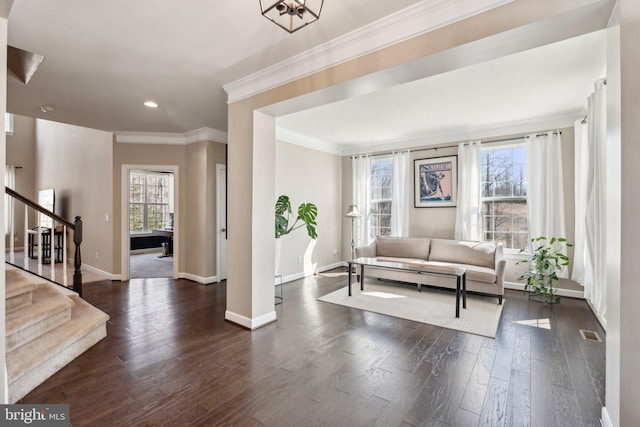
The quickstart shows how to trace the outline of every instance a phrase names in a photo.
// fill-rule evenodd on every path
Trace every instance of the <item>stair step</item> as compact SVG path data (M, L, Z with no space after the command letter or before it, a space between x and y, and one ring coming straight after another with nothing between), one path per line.
M7 353L6 358L7 371L10 385L10 402L15 403L40 384L75 358L106 336L106 326L109 316L76 296L68 296L74 303L71 309L71 318L68 322L33 340Z
M5 297L6 301L6 311L7 313L16 309L30 305L32 302L32 291L36 289L37 283L30 276L18 269L12 268L5 271L6 285Z
M59 292L53 285L42 283L32 293L32 304L9 312L6 316L6 351L10 351L33 340L68 321L71 317L71 309L74 304L73 300Z

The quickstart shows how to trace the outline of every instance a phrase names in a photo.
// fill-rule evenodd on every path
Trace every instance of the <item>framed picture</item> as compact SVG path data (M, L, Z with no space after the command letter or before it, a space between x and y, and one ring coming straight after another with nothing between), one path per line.
M429 207L455 207L457 202L457 156L449 156L414 160L414 204L416 208Z

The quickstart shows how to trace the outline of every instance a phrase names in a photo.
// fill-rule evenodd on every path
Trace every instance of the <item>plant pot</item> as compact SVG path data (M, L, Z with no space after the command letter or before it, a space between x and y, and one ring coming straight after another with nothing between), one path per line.
M275 276L279 276L279 270L281 254L281 238L276 238L275 241Z

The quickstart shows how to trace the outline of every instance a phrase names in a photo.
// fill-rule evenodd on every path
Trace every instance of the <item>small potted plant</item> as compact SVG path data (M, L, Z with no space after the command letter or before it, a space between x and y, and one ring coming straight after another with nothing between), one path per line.
M546 304L560 302L560 298L557 294L558 280L559 279L557 273L563 268L569 265L570 261L566 253L566 248L574 246L564 238L560 238L552 237L548 242L546 237L542 236L531 239L532 247L532 252L528 258L518 261L516 265L524 264L527 268L518 280L525 280L525 291L529 292L530 298L540 301ZM523 248L520 252L525 252Z

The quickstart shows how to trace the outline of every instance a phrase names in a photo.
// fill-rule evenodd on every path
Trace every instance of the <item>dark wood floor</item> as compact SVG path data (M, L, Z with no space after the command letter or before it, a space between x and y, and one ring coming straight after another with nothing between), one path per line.
M520 292L508 291L496 340L316 301L317 297L339 288L345 281L345 272L335 271L284 285L285 303L276 306L278 321L252 333L224 320L226 285L203 286L185 280L155 279L95 283L85 286L85 298L109 314L108 337L67 366L23 399L23 403L70 403L72 426L109 426L165 425L170 426L257 425L282 426L470 426L483 425L526 426L597 426L604 396L605 344L583 341L577 329L596 330L604 339L604 334L584 301L567 299L552 308L529 300Z

